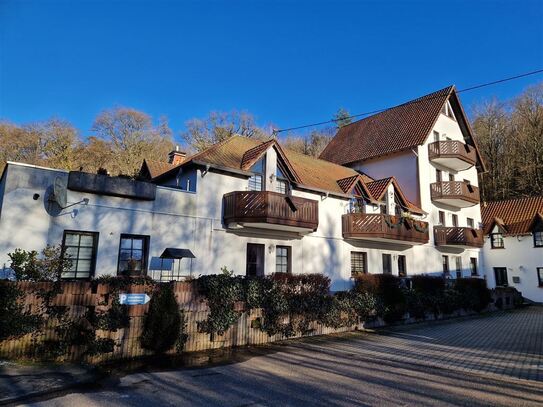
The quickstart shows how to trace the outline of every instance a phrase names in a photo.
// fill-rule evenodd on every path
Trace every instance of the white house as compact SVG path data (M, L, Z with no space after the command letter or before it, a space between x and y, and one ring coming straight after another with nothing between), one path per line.
M484 165L479 153L475 139L454 87L452 86L342 127L322 153L321 158L352 168L376 178L394 176L401 185L406 197L426 213L424 220L428 222L431 230L430 241L426 244L413 249L415 269L445 273L452 278L481 275L480 262L483 239L479 201L478 172L484 171Z
M479 275L480 251L483 241L480 221L477 171L483 168L473 137L453 88L448 88L341 128L321 160L283 149L276 140L261 141L235 136L189 158L179 151L171 152L169 162L143 162L140 181L81 172L71 172L8 162L0 180L0 265L10 266L7 254L17 248L40 250L47 245L61 244L73 261L73 268L64 278L87 278L107 274L147 275L168 280L184 276L217 273L224 266L238 274L261 275L276 272L323 273L331 277L333 290L349 289L352 275L359 273L391 273L402 276L423 273L445 275L455 278ZM173 260L160 257L167 248L189 250L195 257Z
M524 297L536 302L543 302L543 196L513 199L504 201L488 202L482 205L482 213L484 224L485 237L484 252L484 266L487 271L487 280L489 287L504 286L511 286L520 291Z

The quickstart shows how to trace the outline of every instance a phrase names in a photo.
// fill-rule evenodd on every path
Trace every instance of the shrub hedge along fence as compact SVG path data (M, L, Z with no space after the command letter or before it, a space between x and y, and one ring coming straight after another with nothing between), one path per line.
M240 277L225 269L220 274L202 276L190 282L158 283L148 278L104 277L88 282L39 281L0 282L0 356L9 357L79 361L97 363L113 359L137 357L157 353L173 353L270 342L286 338L342 332L360 328L364 322L379 322L393 323L407 319L418 320L447 317L455 314L480 312L486 309L491 301L491 294L483 279L463 279L447 282L441 277L415 276L408 280L385 274L356 276L352 290L330 294L330 278L320 274L275 274L258 278ZM119 293L147 293L152 299L147 305L120 305Z

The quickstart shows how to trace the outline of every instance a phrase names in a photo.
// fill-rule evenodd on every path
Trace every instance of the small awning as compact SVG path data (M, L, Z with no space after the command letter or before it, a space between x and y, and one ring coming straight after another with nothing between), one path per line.
M174 259L191 258L195 258L194 254L188 249L172 248L166 248L162 254L161 253L160 258L167 259Z

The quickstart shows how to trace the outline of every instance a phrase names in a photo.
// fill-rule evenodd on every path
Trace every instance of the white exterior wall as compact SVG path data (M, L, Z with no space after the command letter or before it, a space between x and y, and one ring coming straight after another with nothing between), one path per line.
M485 243L483 249L484 265L488 286L493 289L496 285L494 271L494 267L503 267L507 268L508 285L515 288L522 293L522 295L532 301L543 303L543 287L538 286L537 267L543 267L543 248L538 247L534 247L533 234L521 236L512 236L504 237L504 249L492 249L489 236L485 237ZM520 283L513 282L513 277L520 277ZM492 232L498 232L497 229Z
M407 198L416 205L420 205L419 185L418 174L418 168L416 152L412 151L404 151L381 158L365 161L361 163L357 163L352 166L353 169L366 173L375 179L383 179L391 176L395 176L401 187L402 191Z

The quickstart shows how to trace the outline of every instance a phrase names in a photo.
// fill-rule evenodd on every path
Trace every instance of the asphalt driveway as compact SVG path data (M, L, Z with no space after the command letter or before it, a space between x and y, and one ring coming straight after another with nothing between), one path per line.
M494 314L490 316L433 324L397 328L377 333L351 333L333 337L311 338L270 347L264 354L256 355L242 362L205 368L131 374L97 390L73 393L33 404L43 406L145 406L149 405L206 406L252 406L303 405L350 406L354 405L479 406L539 406L543 405L543 307L529 307L524 309Z

